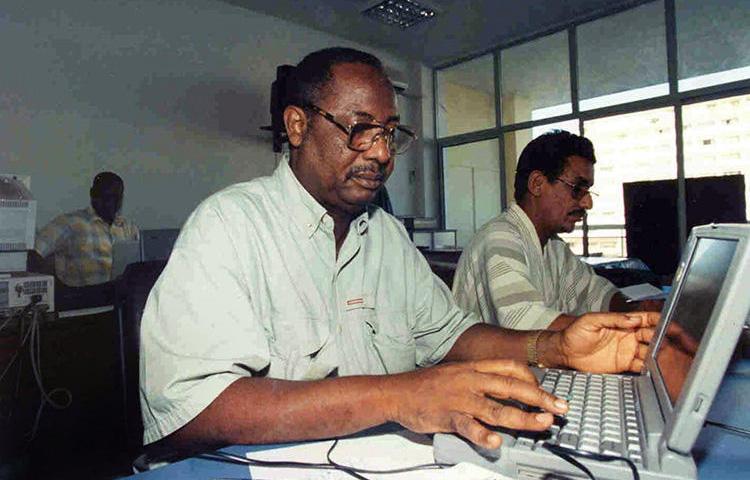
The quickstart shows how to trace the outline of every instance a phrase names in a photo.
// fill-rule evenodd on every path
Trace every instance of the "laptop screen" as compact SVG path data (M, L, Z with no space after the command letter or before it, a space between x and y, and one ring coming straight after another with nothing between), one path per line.
M677 294L676 303L668 320L667 333L659 345L656 354L656 363L672 404L677 401L698 349L699 345L707 326L738 244L737 240L701 237L697 241L693 256L683 274L682 286Z

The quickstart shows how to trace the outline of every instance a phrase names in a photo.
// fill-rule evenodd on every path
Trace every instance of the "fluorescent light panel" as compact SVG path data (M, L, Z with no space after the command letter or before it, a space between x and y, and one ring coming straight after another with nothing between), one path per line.
M426 20L433 18L436 12L430 8L412 0L386 0L363 11L363 15L370 17L388 25L398 26L402 29L408 28Z

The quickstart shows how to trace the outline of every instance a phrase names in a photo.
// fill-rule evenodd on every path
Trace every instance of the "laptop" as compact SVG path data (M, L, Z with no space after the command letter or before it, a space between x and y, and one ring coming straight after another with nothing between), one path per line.
M123 274L124 271L128 264L140 262L142 258L142 248L140 240L121 240L115 242L112 247L113 251L112 256L113 256L111 274L111 280L114 280Z
M692 479L697 477L696 466L690 452L702 427L750 311L750 297L747 293L747 285L750 280L750 224L723 224L694 227L674 278L673 288L667 300L641 375L597 375L565 370L534 369L543 389L569 399L570 411L546 432L521 432L499 428L504 443L497 449L491 450L478 447L454 434L436 434L433 442L435 461L447 463L471 462L514 478L531 479L587 479L586 468L596 479L632 479L636 469L641 479Z

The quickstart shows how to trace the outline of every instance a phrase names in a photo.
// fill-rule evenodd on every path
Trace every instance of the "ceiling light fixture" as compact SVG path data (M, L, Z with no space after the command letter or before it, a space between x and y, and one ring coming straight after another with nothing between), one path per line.
M412 0L385 0L363 11L363 15L370 17L388 25L398 26L402 29L405 29L432 18L437 14L434 10L424 5Z

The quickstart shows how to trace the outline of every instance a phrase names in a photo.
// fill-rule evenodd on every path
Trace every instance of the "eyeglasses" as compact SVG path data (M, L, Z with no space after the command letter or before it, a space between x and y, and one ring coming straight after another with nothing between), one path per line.
M416 138L416 134L408 127L400 125L394 127L390 127L382 124L373 122L365 123L355 122L346 126L340 122L330 113L313 104L307 104L306 107L325 118L337 127L348 136L347 147L358 152L363 152L369 150L378 139L383 138L391 154L400 154L407 150Z
M560 181L571 188L571 194L574 200L580 201L582 199L587 195L598 196L597 192L591 191L588 187L581 184L575 184L568 181L560 177L557 177L556 180Z

